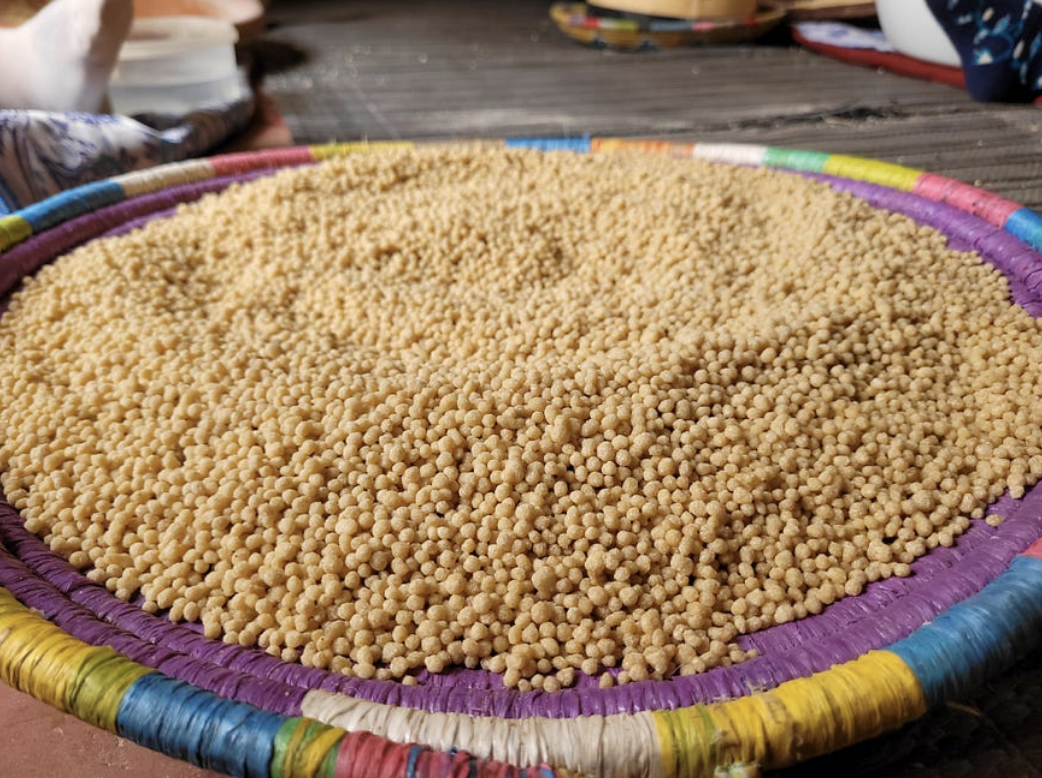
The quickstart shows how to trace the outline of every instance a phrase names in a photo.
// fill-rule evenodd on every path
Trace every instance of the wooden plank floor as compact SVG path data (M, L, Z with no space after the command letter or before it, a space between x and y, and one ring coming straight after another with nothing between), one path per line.
M581 46L566 37L549 21L547 0L448 0L439 3L319 0L284 1L272 6L273 29L265 44L300 52L306 59L295 67L269 75L265 83L299 143L365 139L431 139L549 135L630 136L761 143L867 156L927 170L978 184L1033 208L1042 209L1042 114L1033 106L978 105L959 89L836 62L792 46L781 28L759 44L634 53L616 52Z

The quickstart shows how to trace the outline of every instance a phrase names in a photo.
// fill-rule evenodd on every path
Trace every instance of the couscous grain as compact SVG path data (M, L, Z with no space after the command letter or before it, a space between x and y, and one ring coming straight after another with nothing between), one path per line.
M741 662L738 635L806 616L882 577L910 574L910 563L936 545L950 545L1006 488L1019 495L1042 475L1042 327L1010 300L1006 280L974 255L952 251L938 233L799 176L661 158L432 149L354 156L232 187L120 237L91 242L29 278L0 322L0 466L3 488L32 531L122 599L140 596L146 609L202 624L207 635L358 677L415 681L416 670L482 666L519 689L569 687L580 673L599 677L602 687Z

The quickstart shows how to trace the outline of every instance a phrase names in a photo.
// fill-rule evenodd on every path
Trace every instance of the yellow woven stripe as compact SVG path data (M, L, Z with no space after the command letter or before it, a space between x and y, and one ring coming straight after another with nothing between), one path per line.
M894 164L843 155L833 155L826 160L822 170L825 174L865 181L904 191L912 191L919 178L923 175L923 171L917 170Z
M713 775L718 763L715 741L715 725L706 707L701 705L672 711L657 711L653 713L657 731L662 760L664 778L690 778Z
M721 764L759 764L768 768L778 768L834 751L859 741L871 738L922 716L928 708L920 683L908 666L897 655L884 651L876 651L811 677L788 682L771 691L712 706L708 709L717 729L718 757Z
M124 695L133 683L151 670L128 659L109 647L93 647L74 638L23 605L7 590L0 588L0 680L50 705L106 730L114 732L119 706Z
M406 141L401 142L387 141L370 143L360 142L353 142L313 146L309 149L315 161L319 161L352 153L365 152L393 149L414 149L416 144Z
M0 679L9 685L61 710L67 711L67 686L95 649L71 637L22 605L6 589L0 589Z
M32 235L32 228L28 221L19 216L10 215L0 217L0 253L23 241Z

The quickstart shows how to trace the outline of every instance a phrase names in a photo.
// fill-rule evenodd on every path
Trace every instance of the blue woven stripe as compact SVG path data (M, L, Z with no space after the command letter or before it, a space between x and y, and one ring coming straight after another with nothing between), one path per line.
M141 745L202 767L240 778L269 778L275 738L286 717L265 712L249 705L228 700L159 673L152 673L142 678L131 687L121 702L116 724L118 734Z
M1037 250L1042 250L1042 216L1026 207L1012 213L1004 225L1005 229Z
M1042 637L1042 561L1028 557L1016 557L1008 570L974 596L952 607L905 639L887 648L904 660L921 682L928 704L933 705L964 696L1019 658Z
M589 135L578 138L514 138L505 140L505 145L509 148L524 148L545 151L570 151L582 153L590 153L592 143Z
M413 746L410 750L408 756L405 778L417 778L416 770L419 756L426 750L424 747L418 746Z
M30 223L34 234L38 234L73 218L87 214L103 207L123 201L125 197L122 187L118 184L111 181L99 181L59 193L19 211L18 215Z

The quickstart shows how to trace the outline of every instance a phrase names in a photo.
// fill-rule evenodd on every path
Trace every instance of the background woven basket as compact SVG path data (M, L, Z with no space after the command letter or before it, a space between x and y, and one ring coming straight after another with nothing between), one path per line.
M757 7L757 0L598 0L590 5L597 7L632 13L654 16L690 19L703 18L744 18L752 15Z

